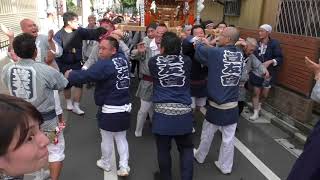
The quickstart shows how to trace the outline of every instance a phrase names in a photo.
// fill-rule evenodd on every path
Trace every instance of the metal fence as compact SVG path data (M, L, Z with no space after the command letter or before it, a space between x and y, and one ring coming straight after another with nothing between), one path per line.
M12 30L15 34L19 34L21 32L19 22L24 18L29 18L37 22L37 12L38 14L37 7L37 1L35 0L0 0L0 23L2 23ZM8 43L7 40L8 39L0 30L0 51L2 51L6 48Z
M9 41L7 40L5 41L0 41L0 54L2 52L6 52L8 49Z
M276 31L279 32L293 34L308 36L315 37L320 37L320 0L280 0L276 22Z

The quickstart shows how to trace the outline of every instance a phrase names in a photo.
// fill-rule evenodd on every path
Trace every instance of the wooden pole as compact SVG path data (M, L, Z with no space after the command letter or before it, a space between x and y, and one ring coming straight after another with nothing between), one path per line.
M117 26L117 29L119 29L123 31L140 31L144 32L146 31L146 27L144 26L137 26L121 24ZM176 27L168 27L168 31L177 33L179 35L181 30L182 29L180 29ZM214 29L205 29L206 34L211 34L216 35L217 31Z

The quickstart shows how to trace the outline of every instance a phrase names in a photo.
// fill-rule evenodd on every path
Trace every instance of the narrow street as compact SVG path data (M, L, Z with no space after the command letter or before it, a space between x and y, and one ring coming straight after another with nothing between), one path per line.
M93 101L93 88L85 91L82 101L82 106L86 113L84 116L77 116L71 112L65 111L68 126L64 132L66 141L66 160L65 158L61 179L66 180L72 179L83 180L91 179L98 180L102 179L109 180L125 179L138 180L157 180L157 174L158 170L155 141L151 131L151 125L149 121L144 126L143 137L137 138L134 135L137 112L139 108L139 100L133 96L137 85L137 81L133 83L132 90L133 106L131 122L131 127L126 135L129 143L130 159L129 163L131 168L130 176L126 178L118 178L116 174L116 165L117 153L115 156L112 172L104 172L96 166L96 160L100 158L100 142L101 140L95 116L97 109ZM270 123L253 123L241 117L236 134L235 147L235 157L232 175L222 175L215 166L213 162L217 160L222 135L218 132L214 138L213 144L204 164L199 164L194 161L194 180L201 180L222 179L231 180L242 180L285 179L287 176L296 158L296 157L277 142L279 139L291 141L291 137ZM204 108L202 111L195 114L196 133L194 135L194 142L196 148L199 144L203 119ZM179 179L179 154L174 144L172 152L174 179Z

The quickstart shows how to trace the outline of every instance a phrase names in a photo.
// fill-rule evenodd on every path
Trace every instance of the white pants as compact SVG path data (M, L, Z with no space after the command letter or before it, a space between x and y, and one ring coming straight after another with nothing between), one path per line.
M114 143L113 139L115 139L117 147L118 152L120 157L119 166L120 167L128 168L129 152L128 143L126 137L126 131L116 132L104 131L106 130L100 129L101 137L102 137L101 148L102 157L101 158L105 164L111 165L112 154L113 150L113 143Z
M190 97L192 98L192 102L191 106L193 109L197 107L204 107L206 104L207 97L203 97L199 98L195 97Z
M54 96L55 104L55 108L56 114L57 116L62 114L63 112L62 108L61 107L60 99L58 90L54 90Z
M50 162L60 162L64 160L65 156L64 152L65 148L65 142L64 137L62 132L61 132L58 137L58 142L59 143L55 144L50 143L48 146L49 157L48 160Z
M211 123L206 120L204 120L202 129L201 140L200 144L197 150L196 149L195 157L200 163L204 162L205 159L210 149L211 144L215 133L218 130L220 130L222 134L222 142L220 148L219 157L218 162L220 166L222 171L229 172L231 172L233 164L234 152L234 138L237 125L237 123L225 126L218 126Z
M136 129L136 133L141 134L143 129L144 124L146 120L148 113L151 121L152 119L153 113L153 109L152 107L153 103L148 101L141 100L140 108L137 114L137 120Z

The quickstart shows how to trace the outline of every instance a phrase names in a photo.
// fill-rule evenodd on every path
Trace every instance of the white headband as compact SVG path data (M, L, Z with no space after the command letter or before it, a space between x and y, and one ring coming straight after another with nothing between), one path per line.
M183 31L191 30L192 29L192 25L185 25L183 29Z
M272 32L272 26L267 24L264 24L260 26L260 28L265 30L266 31L270 33Z
M214 26L216 24L212 23L210 23L206 25L206 27L210 26Z

